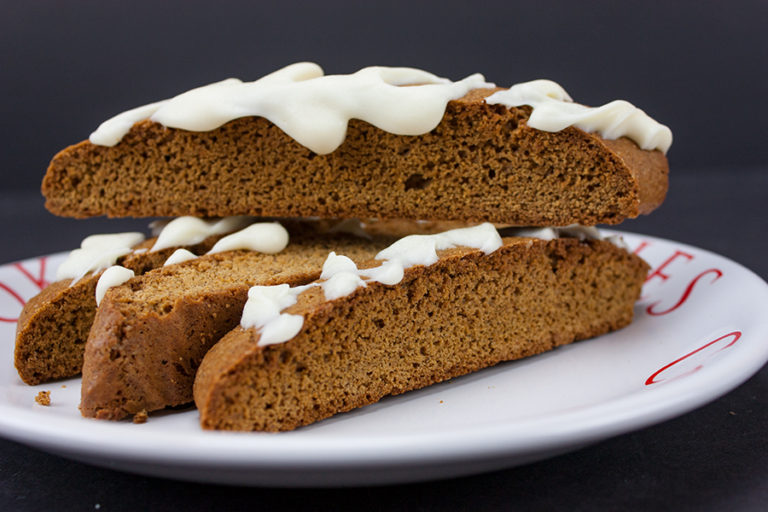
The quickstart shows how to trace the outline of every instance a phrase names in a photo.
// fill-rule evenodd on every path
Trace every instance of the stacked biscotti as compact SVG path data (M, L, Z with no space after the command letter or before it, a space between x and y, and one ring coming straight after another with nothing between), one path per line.
M134 233L88 238L63 264L59 280L27 304L17 329L16 368L29 385L82 373L82 415L116 420L195 401L203 429L285 431L413 389L627 326L648 267L616 239L603 239L595 224L614 224L654 209L663 201L667 187L669 130L627 102L615 101L595 109L574 103L556 83L541 80L499 89L476 74L455 83L412 68L366 68L350 75L324 76L316 65L300 62L252 82L226 80L126 112L102 124L90 138L55 155L42 184L47 206L55 215L78 216L176 217L158 228L157 238L146 240Z

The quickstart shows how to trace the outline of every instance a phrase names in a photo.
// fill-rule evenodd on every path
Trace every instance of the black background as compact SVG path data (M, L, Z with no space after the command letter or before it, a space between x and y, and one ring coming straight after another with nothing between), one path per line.
M344 2L325 0L302 2L218 2L215 8L205 2L164 1L160 2L5 2L0 20L0 100L2 107L0 170L5 188L35 189L51 156L64 146L83 140L104 120L123 110L175 95L187 89L229 77L252 80L289 63L302 60L318 61L328 73L348 73L371 64L416 66L456 80L477 71L501 86L542 77L560 82L575 100L595 106L617 98L628 99L674 130L675 141L669 156L675 173L704 166L754 165L768 162L767 86L768 2L678 1L619 2L615 1L439 2L400 1L378 2Z
M557 80L579 102L595 105L623 97L672 128L676 139L670 151L671 181L668 201L653 215L625 223L620 228L669 238L717 251L768 277L765 201L768 188L768 138L766 96L768 89L768 1L690 2L543 1L511 2L342 2L329 0L310 2L220 2L215 5L198 2L1 2L0 19L0 220L4 233L0 262L74 248L85 235L145 226L145 220L58 219L44 211L38 188L47 163L57 150L84 139L103 120L123 110L231 76L251 80L294 61L314 60L329 73L347 73L371 64L416 66L456 80L477 71L501 86L542 77ZM0 510L92 510L97 502L103 510L231 509L278 508L282 509L555 510L764 510L768 501L768 370L764 368L744 386L698 411L658 426L611 440L581 451L524 467L462 479L379 489L291 491L196 485L123 474L75 463L0 439Z

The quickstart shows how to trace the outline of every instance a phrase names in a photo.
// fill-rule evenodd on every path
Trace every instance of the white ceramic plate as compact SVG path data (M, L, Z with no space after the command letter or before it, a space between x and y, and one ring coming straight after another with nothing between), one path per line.
M209 482L286 486L347 485L413 481L470 474L539 460L680 415L720 396L742 383L768 361L768 285L752 272L720 256L679 243L624 233L625 240L654 267L636 310L636 321L624 330L521 361L507 363L419 391L408 393L292 432L279 434L203 432L198 426L198 414L193 408L153 415L146 424L114 423L81 418L78 411L79 379L32 387L22 384L13 367L14 323L24 301L38 292L45 279L51 280L61 254L0 267L0 337L4 342L0 354L0 435L60 455L106 467L150 475ZM33 399L40 390L51 390L51 407L38 406Z

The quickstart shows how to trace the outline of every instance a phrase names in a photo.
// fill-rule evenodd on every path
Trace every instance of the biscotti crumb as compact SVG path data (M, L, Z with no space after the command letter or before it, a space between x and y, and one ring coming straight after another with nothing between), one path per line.
M51 401L50 398L50 391L41 391L36 395L35 400L39 405L46 406L50 406Z
M148 418L148 414L146 410L141 410L133 416L133 420L132 420L134 424L141 424L146 423Z

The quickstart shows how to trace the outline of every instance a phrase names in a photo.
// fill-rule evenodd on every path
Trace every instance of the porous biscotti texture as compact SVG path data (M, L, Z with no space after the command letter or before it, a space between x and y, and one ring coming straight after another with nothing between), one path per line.
M235 251L203 256L197 259L152 271L109 290L99 306L85 348L80 409L83 416L116 420L139 413L192 402L193 381L198 365L209 348L225 334L238 325L249 286L283 284L300 285L317 279L328 253L333 250L360 261L368 260L394 240L390 238L364 239L350 236L325 234L294 238L282 252L272 255L248 251Z
M88 274L72 285L72 278L52 283L28 301L24 307L17 323L14 359L19 376L26 384L35 385L56 379L74 377L81 372L84 348L96 311L95 289L102 272ZM173 247L155 252L131 253L118 259L117 264L133 270L136 275L140 275L163 264L177 248ZM196 254L206 253L221 236L214 236L200 243L186 248ZM151 238L137 245L134 249L151 249L157 238Z
M551 241L505 237L503 246L490 255L464 248L445 251L435 265L408 269L402 282L392 287L373 282L343 298L327 302L318 286L300 294L297 304L283 311L305 317L301 333L285 343L260 347L258 330L237 327L209 350L198 371L193 390L203 429L278 431L288 430L377 401L383 397L416 389L505 361L522 358L628 325L648 267L640 258L605 241L581 241L563 238Z
M643 151L627 138L610 141L573 127L552 134L526 126L531 107L510 108L486 104L482 99L495 90L478 88L461 99L449 102L442 122L428 134L417 136L392 135L359 120L350 121L345 142L331 154L317 155L299 144L263 117L241 118L206 133L167 128L151 121L138 122L115 147L101 147L85 141L59 152L50 164L42 186L47 208L55 214L74 217L107 216L209 216L246 215L295 217L384 218L477 221L530 226L616 224L627 218L650 212L663 201L667 187L668 162L660 151Z

